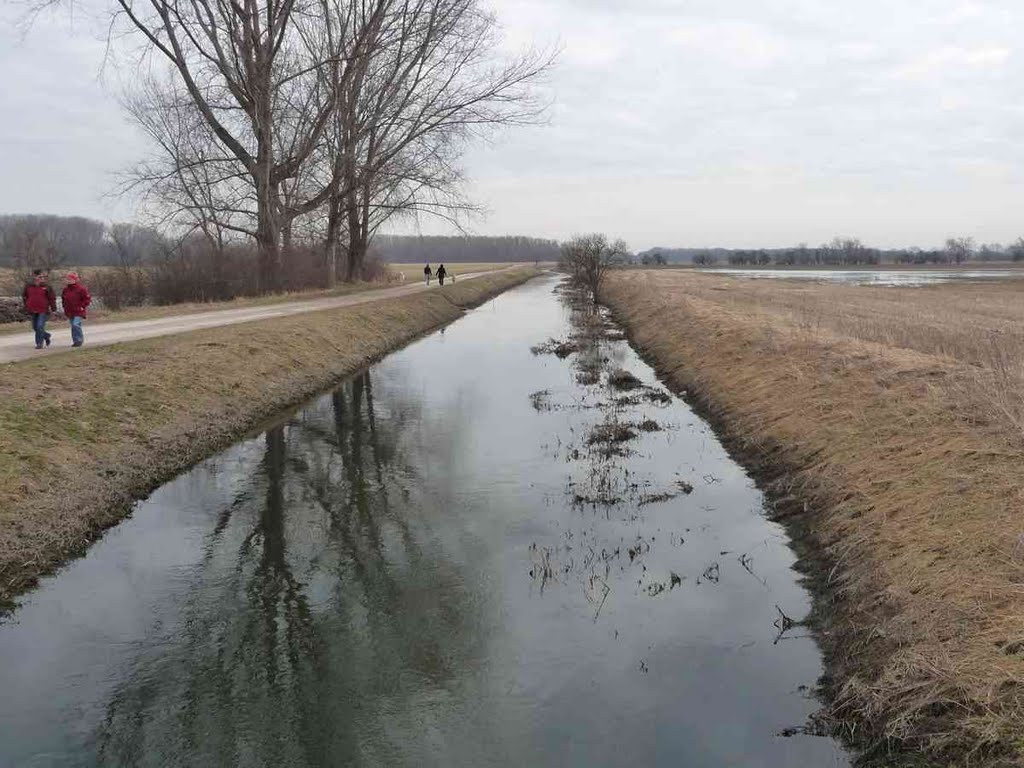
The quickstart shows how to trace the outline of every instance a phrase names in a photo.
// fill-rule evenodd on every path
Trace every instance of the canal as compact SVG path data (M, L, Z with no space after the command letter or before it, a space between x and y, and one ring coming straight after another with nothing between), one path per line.
M23 766L688 766L847 766L842 746L814 732L821 656L808 631L781 618L803 618L811 607L783 528L768 519L761 491L684 402L668 394L606 316L577 301L553 275L519 287L386 359L160 488L80 558L45 580L0 625L0 765Z

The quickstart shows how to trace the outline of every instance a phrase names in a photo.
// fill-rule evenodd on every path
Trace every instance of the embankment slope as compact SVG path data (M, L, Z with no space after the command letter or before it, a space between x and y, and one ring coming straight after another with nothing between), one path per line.
M905 328L889 336L907 343L879 343L843 329L841 302L889 301L880 293L838 294L812 311L813 287L783 308L766 287L720 277L629 271L611 277L601 296L628 330L634 343L715 422L731 447L771 490L778 514L792 534L818 600L813 621L826 654L830 708L838 728L883 765L1024 765L1024 490L1021 435L969 395L984 371L953 356L915 349ZM913 294L918 302L935 302L936 318L955 288L947 293ZM938 325L918 334L923 347L936 344ZM892 293L893 317L910 324L915 320L896 311L901 294ZM871 334L883 339L880 310L872 316ZM814 321L814 312L830 318L830 322Z
M464 310L536 275L534 268L521 268L486 276L422 294L289 317L136 342L0 366L0 601L8 601L65 558L80 552L102 531L129 513L132 502L171 477L228 444L278 412L305 399L414 338L458 318Z

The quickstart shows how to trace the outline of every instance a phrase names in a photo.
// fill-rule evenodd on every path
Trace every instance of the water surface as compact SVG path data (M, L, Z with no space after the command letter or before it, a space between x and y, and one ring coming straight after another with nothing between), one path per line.
M782 279L863 285L902 287L913 287L956 282L987 282L1020 279L1024 278L1024 269L965 269L961 270L941 269L867 269L859 270L837 269L790 269L768 268L764 269L716 268L703 268L696 271L756 279Z
M665 397L653 373L624 342L606 334L567 359L530 352L541 341L569 336L582 317L559 300L552 277L512 290L442 331L415 343L161 488L79 559L44 581L0 627L0 766L612 766L846 766L841 748L825 737L779 734L805 725L818 705L809 692L823 670L816 645L799 626L780 636L777 607L799 619L810 607L782 528L766 520L762 495L702 422L678 399ZM622 444L589 441L595 425L657 425ZM629 369L645 386L622 393L607 387L609 370Z

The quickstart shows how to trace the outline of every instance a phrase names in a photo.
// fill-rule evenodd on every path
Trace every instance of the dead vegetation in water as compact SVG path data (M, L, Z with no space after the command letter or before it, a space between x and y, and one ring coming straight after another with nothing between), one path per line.
M584 463L588 471L580 478L569 482L568 491L575 506L606 507L622 507L632 511L634 516L645 506L666 502L693 492L693 484L678 478L669 488L658 488L651 480L644 480L633 474L617 460L635 455L627 444L640 438L642 433L654 431L653 427L662 428L653 419L646 419L636 422L623 420L617 411L612 411L605 420L591 427L586 433L582 448L567 445L565 456L567 461Z
M827 721L887 766L893 748L922 752L925 765L1024 766L1024 665L1021 622L1024 608L1024 494L1020 478L1024 447L1024 282L901 289L745 280L695 274L637 271L614 276L604 295L637 343L731 435L730 446L771 480L778 512L793 533L819 596L812 621L829 662L831 704Z
M560 359L565 359L579 350L579 344L573 341L557 340L552 338L545 342L531 347L531 353L538 356L551 354Z
M571 358L577 382L590 389L572 391L573 404L552 405L550 391L536 392L530 399L538 410L571 408L594 409L604 415L600 422L571 427L546 449L570 467L565 490L580 527L564 531L558 544L544 546L536 543L530 546L527 572L534 588L543 593L554 586L581 588L597 622L612 591L626 588L636 597L662 598L683 585L685 578L674 571L654 573L648 558L657 540L663 549L684 547L689 528L649 530L647 506L669 502L694 491L693 486L677 476L667 485L646 477L635 459L639 454L631 447L649 435L673 428L644 412L673 403L670 395L656 387L627 382L628 394L622 395L603 386L608 375L617 372L624 356L613 348L625 338L604 312L596 313L589 299L584 310L570 312L571 339L579 344ZM624 523L638 532L632 541L608 532L621 532Z
M627 395L622 395L615 398L614 405L621 407L633 407L647 403L663 406L671 404L673 397L663 390L657 388L644 385L638 393Z
M615 390L632 394L619 396L617 406L626 407L647 402L663 405L671 403L671 396L659 389L645 385L628 372L614 367L611 352L615 344L625 342L627 337L605 308L594 305L590 297L570 286L561 285L556 290L569 310L571 329L566 339L551 338L530 348L533 355L553 355L562 361L571 357L576 383L582 386L599 386L606 375L608 386Z
M582 587L583 594L594 610L593 621L597 621L613 587L608 583L616 575L632 574L630 580L636 577L636 590L655 596L665 589L659 583L647 580L648 569L643 557L651 552L651 542L639 535L632 542L620 537L616 543L600 543L598 532L584 528L579 533L565 532L562 541L555 545L543 546L533 542L528 548L529 555L528 576L541 594L553 586L565 586L574 582ZM671 571L669 582L670 590L682 584L682 578Z
M599 351L593 351L588 354L578 357L575 367L576 369L576 374L575 378L577 383L583 386L592 386L600 383L602 371L606 362L600 355Z
M634 374L622 369L617 369L608 373L608 385L616 390L625 391L629 391L639 389L643 387L642 383Z
M560 443L556 455L570 462L587 462L591 469L580 483L570 482L568 490L573 505L579 507L603 507L630 506L635 509L673 499L692 490L686 483L666 490L655 490L628 477L617 475L613 460L635 455L628 445L642 435L661 431L666 428L648 415L636 421L622 418L624 410L648 404L664 406L672 402L671 396L659 388L645 385L634 375L618 367L613 361L614 355L608 342L621 343L625 337L606 310L594 306L590 299L563 285L556 289L569 309L570 341L551 339L530 349L535 354L554 354L564 359L571 356L577 384L584 386L598 385L605 377L614 386L631 394L569 405L554 405L550 390L535 391L530 397L532 407L539 412L573 407L579 409L592 408L605 412L606 418L588 429L581 443Z
M629 424L620 422L615 418L594 426L587 438L587 445L608 445L631 441L638 437L638 432Z
M532 407L539 412L549 411L553 409L550 390L541 390L533 393L529 396Z

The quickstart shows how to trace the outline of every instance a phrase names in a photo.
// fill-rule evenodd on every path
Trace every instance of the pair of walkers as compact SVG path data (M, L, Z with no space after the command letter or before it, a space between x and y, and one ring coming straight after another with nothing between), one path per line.
M430 285L431 277L436 274L439 284L443 286L447 273L443 263L438 266L436 273L432 272L429 262L424 268L424 272L426 285Z
M51 346L52 336L45 328L49 315L57 312L56 297L52 288L48 285L46 272L38 269L33 271L32 281L25 285L22 296L24 309L30 316L35 337L35 348L40 349ZM91 302L91 296L87 288L81 283L77 274L72 271L65 276L66 283L61 295L63 312L70 324L73 347L80 347L84 342L82 323L86 316L86 311Z

